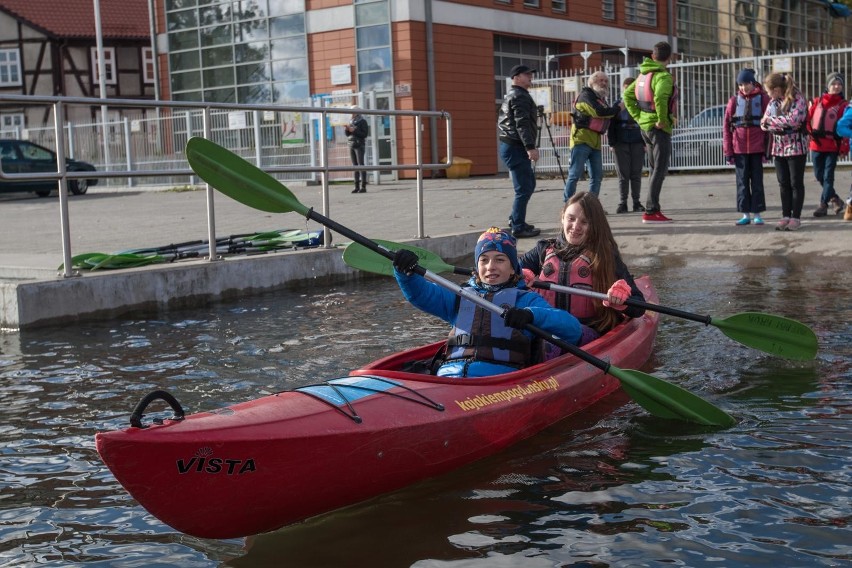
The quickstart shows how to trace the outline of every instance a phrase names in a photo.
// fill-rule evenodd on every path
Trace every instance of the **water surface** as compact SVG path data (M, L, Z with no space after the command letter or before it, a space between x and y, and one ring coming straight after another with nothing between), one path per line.
M134 404L147 392L161 387L175 394L190 412L208 410L334 376L388 353L444 336L447 326L407 306L391 280L376 280L329 289L263 295L203 309L0 335L0 443L0 566L307 566L528 567L683 566L841 566L852 561L849 447L852 370L852 274L832 258L796 263L784 258L727 260L703 259L632 259L634 273L652 273L663 304L720 317L744 311L760 311L793 317L812 327L821 339L816 362L790 362L754 351L725 338L717 328L663 316L654 355L645 370L717 403L739 419L735 427L720 431L652 418L621 393L500 454L437 479L262 536L216 541L184 536L154 519L126 494L97 457L93 436L96 431L125 427Z

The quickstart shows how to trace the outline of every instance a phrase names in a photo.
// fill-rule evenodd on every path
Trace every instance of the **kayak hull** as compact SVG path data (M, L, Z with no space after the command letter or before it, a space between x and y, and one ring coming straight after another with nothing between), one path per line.
M620 388L618 380L569 355L510 374L472 379L450 379L402 371L404 363L430 359L441 344L436 343L383 358L345 376L322 383L143 428L97 433L96 446L100 456L124 488L151 514L178 531L203 538L232 538L261 533L370 498L452 470L492 454L586 408ZM650 313L624 324L583 349L621 368L638 368L646 362L653 347L658 315ZM637 280L649 302L657 299L647 278Z

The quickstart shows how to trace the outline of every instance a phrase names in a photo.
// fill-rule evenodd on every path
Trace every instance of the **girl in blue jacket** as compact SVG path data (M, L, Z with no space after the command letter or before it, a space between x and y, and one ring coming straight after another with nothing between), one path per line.
M457 377L479 377L511 372L534 363L538 349L534 349L535 336L523 328L528 324L533 324L574 345L581 338L581 326L577 319L566 311L554 308L537 293L527 290L519 266L515 239L508 233L493 226L479 237L474 254L476 271L467 284L477 294L500 306L509 306L503 318L412 272L418 259L416 254L404 249L397 251L393 262L395 276L405 298L416 307L453 325L447 342L445 360L436 373L440 376Z

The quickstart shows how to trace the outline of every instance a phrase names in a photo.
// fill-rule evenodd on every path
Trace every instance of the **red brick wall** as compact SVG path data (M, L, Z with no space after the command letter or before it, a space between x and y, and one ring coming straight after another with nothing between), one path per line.
M433 29L435 60L435 72L438 110L447 110L452 116L454 155L472 160L471 175L494 174L497 170L497 154L493 46L493 34L489 31L436 24Z
M334 90L352 89L354 93L357 89L354 29L350 28L329 32L309 34L307 40L310 70L310 90L311 94L322 93L328 93ZM352 83L348 85L331 85L330 68L334 65L341 65L349 63L352 67Z

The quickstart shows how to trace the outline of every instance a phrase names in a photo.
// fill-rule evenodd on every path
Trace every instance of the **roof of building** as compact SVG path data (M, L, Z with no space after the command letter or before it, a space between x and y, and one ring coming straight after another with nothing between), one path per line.
M93 0L20 0L0 0L0 9L47 35L59 38L96 38ZM150 37L148 4L147 0L100 0L102 37L106 39L145 39Z

